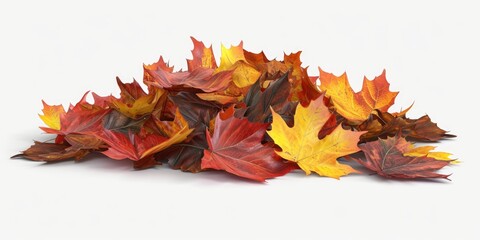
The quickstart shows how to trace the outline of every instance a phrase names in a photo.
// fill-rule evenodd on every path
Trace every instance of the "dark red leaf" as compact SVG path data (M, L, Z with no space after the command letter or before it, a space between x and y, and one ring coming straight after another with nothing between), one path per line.
M378 175L389 178L399 178L403 179L414 178L443 178L448 179L448 175L436 173L435 171L440 169L449 164L449 161L443 161L428 157L409 157L403 155L410 145L404 138L396 136L378 140L373 142L369 142L359 146L365 155L365 159L358 159L354 158L355 160L369 169L376 172Z

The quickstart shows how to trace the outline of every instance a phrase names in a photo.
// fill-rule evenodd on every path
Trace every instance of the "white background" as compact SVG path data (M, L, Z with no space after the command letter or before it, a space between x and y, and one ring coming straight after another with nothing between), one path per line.
M396 2L378 1L273 1L198 1L186 2L172 0L145 2L141 1L121 2L12 1L0 3L1 150L0 163L0 239L302 239L480 239L478 224L480 215L478 189L480 162L476 153L478 142L478 95L480 40L478 7L474 2L458 1L400 1ZM392 89L400 92L393 110L404 108L415 102L409 116L418 117L427 113L441 126L460 137L438 144L440 150L453 152L463 163L444 170L451 175L452 182L406 181L389 181L365 174L348 176L339 180L295 173L260 184L240 180L221 172L191 174L160 167L143 171L133 171L129 162L115 161L96 155L81 163L67 162L48 165L8 158L31 145L33 139L42 140L50 139L36 127L42 125L37 115L41 109L41 98L52 104L76 102L87 89L104 95L118 92L114 78L117 74L125 81L142 78L142 63L153 63L161 54L178 68L185 68L192 46L189 35L213 45L218 60L220 44L236 44L243 39L245 49L256 52L264 50L269 58L282 58L284 51L288 53L303 50L303 63L310 66L310 75L317 75L317 66L339 75L346 70L354 89L359 90L364 74L371 79L385 68Z

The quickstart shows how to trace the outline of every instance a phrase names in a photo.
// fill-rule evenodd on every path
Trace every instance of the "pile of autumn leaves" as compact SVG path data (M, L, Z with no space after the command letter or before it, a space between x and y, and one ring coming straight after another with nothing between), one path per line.
M211 47L207 49L203 43L192 38L194 46L192 60L188 60L188 71L175 71L161 57L157 63L144 66L144 82L148 88L147 94L137 82L124 83L117 79L121 97L93 95L94 103L87 103L85 94L77 104L69 106L67 111L60 105L51 106L45 103L41 118L48 127L40 127L47 133L56 135L55 142L38 142L17 156L33 160L50 162L71 159L79 160L92 152L99 152L115 160L130 159L136 169L145 169L161 164L167 164L172 168L192 172L197 172L210 169L222 170L241 177L258 181L283 175L299 168L307 174L314 172L321 176L336 178L353 173L359 173L351 166L360 166L355 161L381 176L391 178L448 178L436 171L451 163L450 154L441 152L431 152L435 148L430 146L415 147L411 141L434 142L451 136L441 129L426 116L416 119L406 118L407 110L397 113L387 112L399 92L390 92L384 73L372 80L364 79L361 91L356 93L350 87L346 74L338 76L320 70L319 77L307 76L307 69L301 66L300 52L284 56L283 61L268 60L263 53L252 53L244 50L241 43L228 49L222 45L220 63L218 67ZM318 77L321 84L317 86Z

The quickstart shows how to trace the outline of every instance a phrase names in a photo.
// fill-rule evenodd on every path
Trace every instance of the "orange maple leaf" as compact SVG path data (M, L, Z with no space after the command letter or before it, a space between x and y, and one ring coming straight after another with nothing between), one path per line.
M351 122L356 123L360 123L366 120L375 109L385 112L393 105L398 92L389 92L389 84L386 79L385 69L381 75L376 77L372 80L369 80L365 77L363 81L362 91L355 93L349 83L346 73L345 73L340 76L336 76L331 73L328 73L319 68L321 85L320 89L325 92L326 96L330 97L337 112Z

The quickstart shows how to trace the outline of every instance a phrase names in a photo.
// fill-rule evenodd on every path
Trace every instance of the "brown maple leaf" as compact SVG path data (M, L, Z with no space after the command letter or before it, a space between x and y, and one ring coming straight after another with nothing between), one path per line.
M94 151L98 151L106 149L106 145L99 139L91 135L77 134L72 133L62 137L62 141L54 143L35 141L32 146L21 153L11 157L14 158L24 158L35 161L53 162L72 159L79 160L83 158L91 152Z
M413 157L404 155L411 149L411 144L404 138L397 136L384 139L380 139L376 141L363 144L359 146L365 155L363 159L353 158L362 165L375 172L379 175L388 178L410 179L415 178L443 178L448 179L449 175L434 172L449 164L451 161L437 160L434 158L423 156Z
M445 138L451 138L456 136L449 134L446 131L438 127L436 123L433 123L428 115L425 115L417 119L410 119L405 116L406 111L400 114L393 114L376 110L370 117L369 119L357 126L352 126L361 131L368 131L360 137L363 142L367 141L371 141L389 136L394 136L399 133L406 138L421 141L433 142Z

